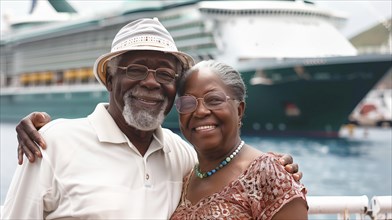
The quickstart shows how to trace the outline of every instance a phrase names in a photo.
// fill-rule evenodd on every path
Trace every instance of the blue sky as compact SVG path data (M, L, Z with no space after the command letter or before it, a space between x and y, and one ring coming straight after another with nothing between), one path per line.
M338 10L346 13L349 18L345 27L341 31L345 36L350 37L367 28L386 19L391 17L392 0L317 0L313 0L316 4L322 7ZM121 6L123 0L68 0L80 13L88 14L94 11L95 13L104 12ZM0 0L1 18L1 29L4 29L4 14L11 14L11 16L20 16L27 15L32 0Z

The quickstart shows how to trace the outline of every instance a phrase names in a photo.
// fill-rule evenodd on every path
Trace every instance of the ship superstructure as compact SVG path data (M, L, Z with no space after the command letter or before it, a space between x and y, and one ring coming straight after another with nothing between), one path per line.
M143 17L157 17L165 26L173 36L179 49L193 56L195 60L216 59L232 65L241 72L248 87L247 109L242 132L277 135L286 134L336 137L341 125L347 121L348 115L391 66L390 54L358 56L354 47L337 31L345 22L344 15L321 9L307 1L207 1L184 0L180 1L149 1L145 4L138 1L127 1L119 10L99 16L87 17L37 26L33 29L27 29L11 32L1 39L1 120L18 120L22 116L32 111L46 111L55 117L79 117L87 115L93 108L97 102L107 101L107 94L104 88L96 82L91 69L96 58L110 50L111 41L119 29L130 21ZM177 113L172 111L165 122L165 127L178 128Z

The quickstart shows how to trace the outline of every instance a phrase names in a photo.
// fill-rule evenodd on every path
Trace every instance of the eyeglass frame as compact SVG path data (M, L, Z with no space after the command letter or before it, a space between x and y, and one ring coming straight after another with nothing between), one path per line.
M225 103L227 103L228 100L236 100L236 99L229 96L224 93L225 92L219 91L212 91L207 93L202 97L200 97L198 98L192 95L186 95L180 96L176 99L175 103L176 109L179 114L188 114L193 113L197 109L199 102L199 100L203 100L202 103L204 106L206 108L211 111L221 109L224 107L221 108L219 105L219 108L212 108L212 109L207 105L206 104L204 98L208 95L212 93L221 93L225 95L226 99L222 104ZM196 104L193 110L189 112L180 112L177 104L181 97L193 97L195 101L196 99Z
M129 78L133 80L141 81L146 79L150 72L153 72L154 78L158 83L165 84L169 84L175 82L179 75L180 74L177 74L175 70L169 68L163 67L158 68L154 70L155 69L149 69L147 66L139 64L131 64L125 67L121 66L117 66L117 69L120 69L125 71L125 75ZM131 66L135 66L144 67L146 70L146 72L143 78L137 79L130 77L132 76L128 74L128 68ZM163 69L173 71L173 73L175 73L172 80L169 82L161 82L161 81L157 79L156 74L159 69Z

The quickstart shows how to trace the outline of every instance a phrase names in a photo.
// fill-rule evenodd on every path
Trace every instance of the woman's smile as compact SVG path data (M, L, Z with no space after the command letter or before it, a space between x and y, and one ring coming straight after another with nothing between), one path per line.
M210 131L216 128L216 126L214 125L202 125L204 126L199 126L193 129L196 131Z

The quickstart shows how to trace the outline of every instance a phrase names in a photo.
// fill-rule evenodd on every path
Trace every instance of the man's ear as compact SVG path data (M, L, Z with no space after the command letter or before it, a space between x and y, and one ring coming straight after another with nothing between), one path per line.
M113 81L112 83L113 77L110 73L106 72L106 86L107 90L111 92L113 88Z

